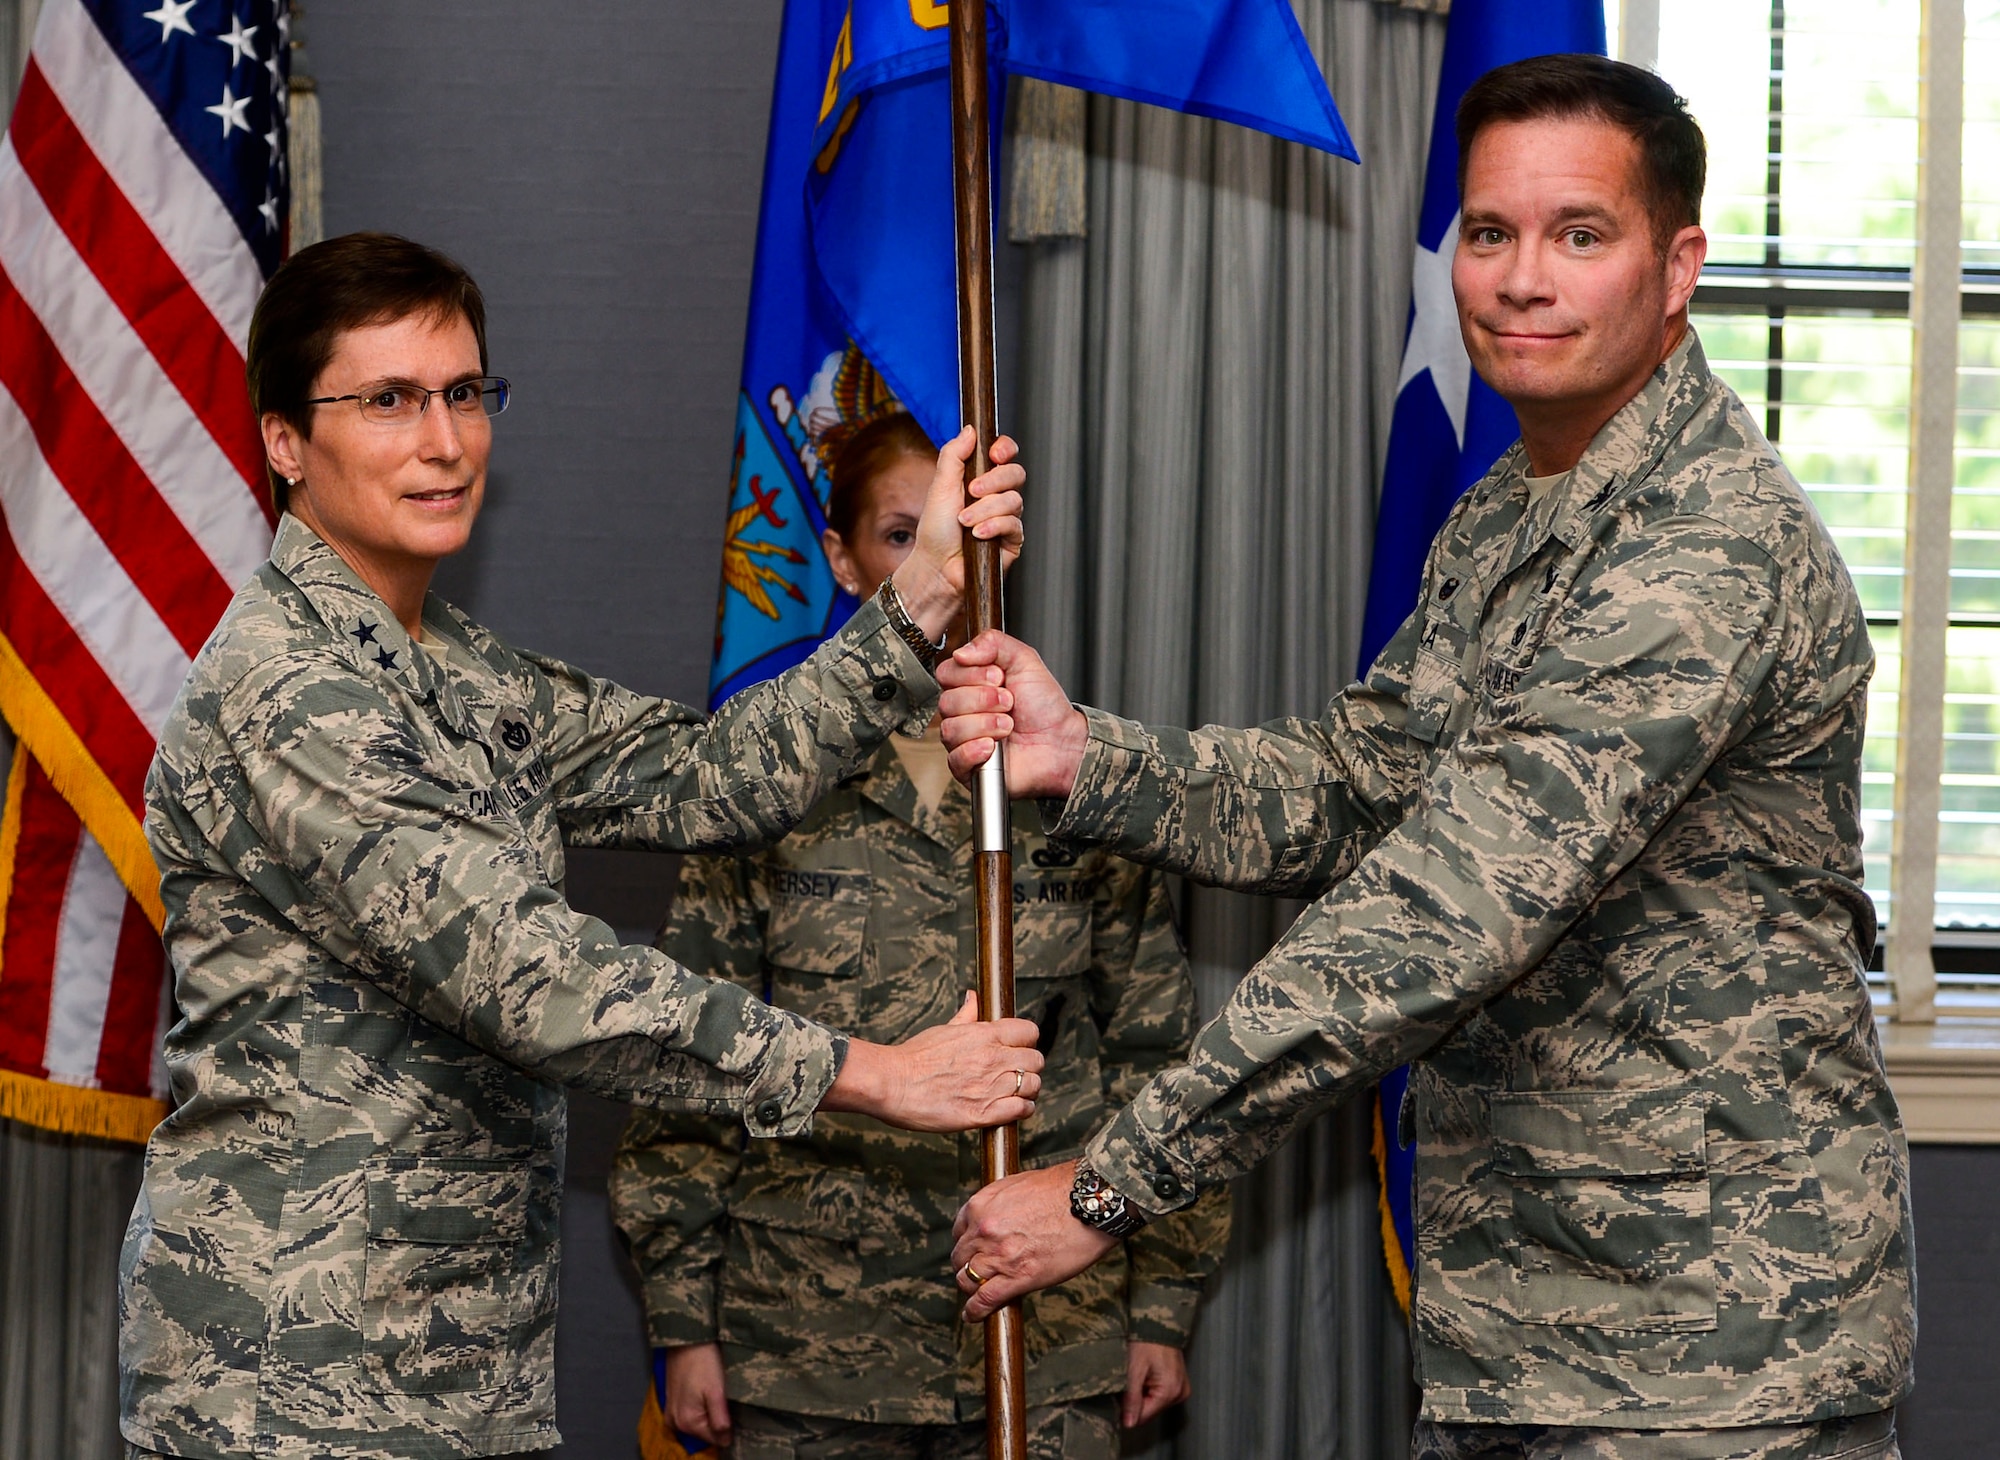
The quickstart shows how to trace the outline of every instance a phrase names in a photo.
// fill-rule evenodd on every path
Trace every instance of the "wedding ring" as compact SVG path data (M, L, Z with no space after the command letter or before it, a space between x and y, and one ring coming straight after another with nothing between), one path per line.
M1023 1093L1025 1071L1018 1069L1013 1071L1016 1082L1015 1095L1019 1096Z
M973 1279L976 1286L982 1286L986 1279L977 1273L969 1261L963 1268L964 1273Z

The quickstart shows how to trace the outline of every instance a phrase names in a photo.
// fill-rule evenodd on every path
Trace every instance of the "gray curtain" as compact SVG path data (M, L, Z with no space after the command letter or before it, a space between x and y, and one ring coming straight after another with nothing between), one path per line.
M1355 672L1376 497L1407 317L1411 257L1444 24L1440 15L1363 0L1299 0L1299 13L1365 160L1361 168L1239 128L1093 96L1087 101L1084 234L1027 245L1014 429L1025 444L1032 484L1031 545L1014 583L1014 621L1077 698L1146 720L1248 724L1281 714L1314 714ZM1382 1264L1369 1109L1359 1101L1317 1123L1237 1187L1236 1230L1190 1357L1197 1395L1145 1455L1368 1459L1406 1454L1412 1412L1407 1339ZM1296 905L1189 888L1186 913L1200 999L1212 1011L1296 913ZM1044 135L1028 150L1031 188L1061 177ZM1030 99L1022 126L1058 126L1057 109ZM1071 210L1028 199L1013 217L1061 217Z
M124 1452L118 1435L116 1279L119 1245L139 1187L142 1150L133 1146L62 1136L0 1120L0 1460L114 1460Z
M41 7L41 0L0 0L0 116L10 116L20 77L24 70L35 26Z

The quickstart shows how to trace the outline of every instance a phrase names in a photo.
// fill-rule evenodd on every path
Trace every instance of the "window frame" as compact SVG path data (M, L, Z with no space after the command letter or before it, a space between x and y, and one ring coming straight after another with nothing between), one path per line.
M1771 320L1777 348L1767 359L1783 362L1781 325L1788 311L1910 318L1913 327L1909 460L1910 497L1905 522L1903 611L1893 620L1878 614L1870 624L1896 624L1902 636L1890 883L1894 907L1922 909L1919 919L1904 917L1875 952L1886 986L1877 989L1884 1058L1912 1142L2000 1143L2000 930L1937 929L1935 903L1945 696L1945 637L1950 627L1951 515L1955 476L1960 322L1965 317L2000 317L2000 268L1962 266L1965 0L1920 0L1917 233L1913 268L1786 264L1779 247L1782 149L1783 0L1774 0L1768 242L1764 263L1713 263L1705 268L1691 306ZM1661 0L1623 0L1618 5L1618 54L1624 60L1657 69ZM1971 974L1994 995L1991 1007L1936 1007L1939 966L1950 975ZM1772 390L1766 433L1778 438L1782 394Z

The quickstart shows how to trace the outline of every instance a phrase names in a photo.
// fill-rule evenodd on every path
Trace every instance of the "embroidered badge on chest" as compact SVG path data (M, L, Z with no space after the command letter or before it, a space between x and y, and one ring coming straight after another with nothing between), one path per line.
M525 750L531 742L532 733L528 725L523 721L511 718L503 717L499 722L499 736L503 744L508 750L517 754Z

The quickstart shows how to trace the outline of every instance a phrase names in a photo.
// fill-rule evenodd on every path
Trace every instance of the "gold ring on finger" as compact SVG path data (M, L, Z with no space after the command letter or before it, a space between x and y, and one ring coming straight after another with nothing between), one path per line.
M1019 1068L1013 1071L1016 1083L1015 1094L1017 1097L1023 1094L1025 1072Z
M964 1266L963 1270L966 1275L972 1278L976 1286L983 1286L986 1279L977 1273L969 1261Z

